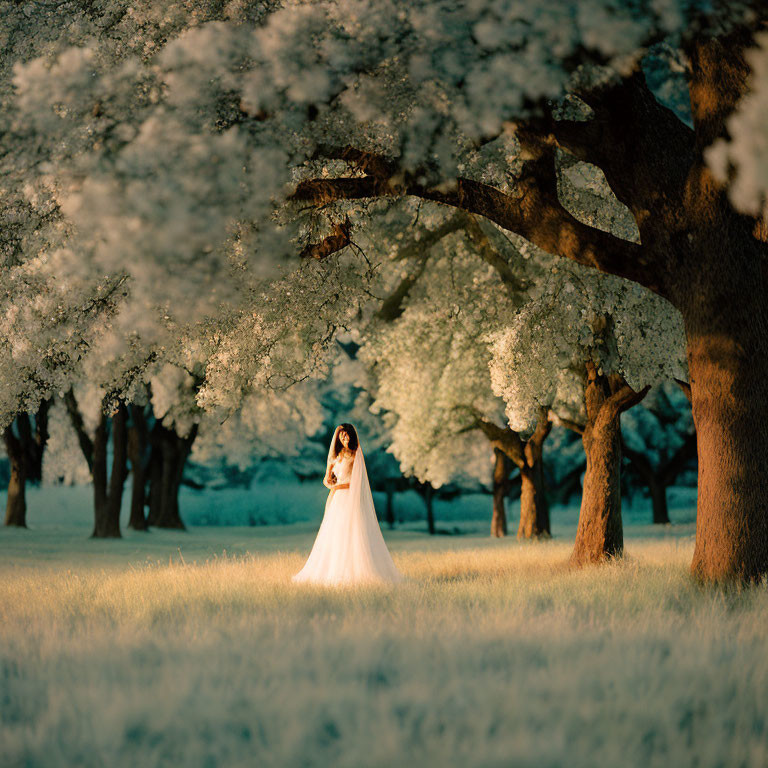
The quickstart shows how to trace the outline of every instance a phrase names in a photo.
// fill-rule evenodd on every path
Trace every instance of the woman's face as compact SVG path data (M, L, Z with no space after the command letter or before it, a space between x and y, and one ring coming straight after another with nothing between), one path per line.
M340 441L345 448L348 447L349 441L349 434L343 429L339 431L339 437Z

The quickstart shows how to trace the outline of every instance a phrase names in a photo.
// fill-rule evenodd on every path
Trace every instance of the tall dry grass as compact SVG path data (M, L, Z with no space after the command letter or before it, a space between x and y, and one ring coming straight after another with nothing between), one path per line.
M303 555L280 550L255 556L215 557L204 562L94 569L73 561L66 569L0 568L0 766L396 766L744 766L766 768L768 755L768 588L716 590L699 587L689 578L690 542L636 539L626 560L573 573L566 566L570 544L467 543L444 538L437 542L402 541L392 552L407 581L398 587L327 589L292 585L289 576L301 567Z

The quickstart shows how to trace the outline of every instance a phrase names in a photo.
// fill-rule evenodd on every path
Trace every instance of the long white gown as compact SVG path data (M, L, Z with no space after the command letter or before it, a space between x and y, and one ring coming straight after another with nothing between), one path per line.
M312 549L304 567L291 578L295 582L334 585L343 585L368 582L397 583L403 580L392 559L382 535L376 515L361 447L359 443L354 456L336 458L331 464L337 483L349 483L349 488L330 490L322 522Z

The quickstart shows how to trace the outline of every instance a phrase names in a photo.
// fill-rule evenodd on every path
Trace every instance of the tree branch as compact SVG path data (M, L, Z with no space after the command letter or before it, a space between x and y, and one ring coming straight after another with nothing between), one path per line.
M629 385L626 384L610 396L606 401L607 406L621 413L627 410L638 404L647 394L651 387L647 385L638 392L632 389Z
M479 410L471 406L457 406L458 409L465 410L472 414L473 421L463 432L473 428L481 430L491 443L492 447L497 447L516 464L519 468L523 468L526 464L523 442L518 434L508 427L502 428L486 419Z
M390 322L400 317L403 311L402 303L423 273L429 255L430 249L446 236L458 230L464 223L459 215L455 215L433 230L425 229L420 232L419 237L413 237L399 249L396 257L397 261L419 256L419 262L411 273L401 280L397 287L384 301L376 316L385 321Z
M81 450L91 472L93 473L94 446L93 442L85 430L84 422L77 403L73 390L71 389L64 394L63 399L73 427L76 433Z
M318 243L310 244L304 247L299 255L301 259L312 258L321 260L341 250L350 244L351 240L350 234L351 230L351 224L348 217L344 221L333 226L333 234L326 237Z
M569 419L556 416L556 423L570 430L575 432L580 435L584 435L585 426L578 423Z
M518 183L515 196L506 194L495 188L474 180L458 178L452 189L426 187L413 178L403 177L394 182L393 177L367 176L356 178L312 179L301 182L290 199L319 207L335 201L386 196L413 196L483 216L502 227L523 237L544 250L605 272L618 275L642 284L663 295L658 273L649 268L643 247L582 223L562 206L557 196L553 148L543 153L540 146L536 157L525 164L524 173ZM305 249L306 254L322 258L347 241L340 237L326 246L311 250Z
M552 423L549 418L549 413L548 408L542 406L539 410L539 414L535 429L528 441L529 442L540 446L544 441L551 431Z
M465 218L465 229L469 238L474 244L479 254L484 261L494 268L505 287L511 299L515 302L518 294L527 286L518 278L510 267L508 262L495 248L476 217L469 213Z
M692 402L692 396L691 387L690 383L677 379L675 379L675 382L683 392L690 403Z

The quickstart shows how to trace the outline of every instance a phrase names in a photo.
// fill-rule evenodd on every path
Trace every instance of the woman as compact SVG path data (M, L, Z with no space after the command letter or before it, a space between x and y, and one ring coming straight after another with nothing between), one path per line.
M351 424L343 423L336 428L329 451L324 484L330 489L322 522L310 554L302 570L293 577L293 581L334 585L364 582L398 582L403 579L394 564L383 539L376 515L362 451L355 428Z

